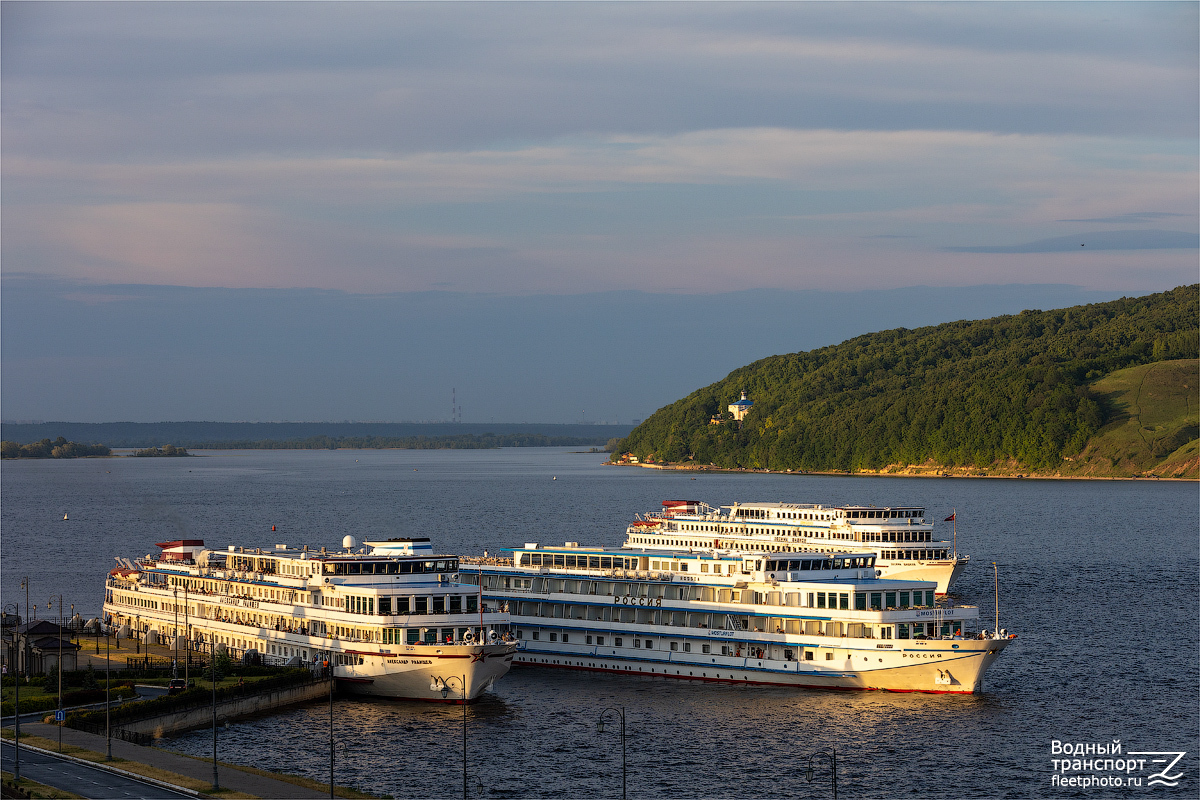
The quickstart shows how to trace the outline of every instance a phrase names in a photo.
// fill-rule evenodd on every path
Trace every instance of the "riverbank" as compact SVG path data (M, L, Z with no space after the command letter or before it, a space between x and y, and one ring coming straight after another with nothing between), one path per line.
M1003 471L964 467L931 466L927 467L899 466L888 467L880 470L833 471L772 470L759 468L731 468L708 465L612 462L605 462L605 466L636 467L666 471L676 471L702 473L728 473L852 477L980 478L1021 480L1108 481L1158 481L1197 482L1198 477L1180 477L1149 474L1135 475L1080 475L1056 473L1041 473L1029 471Z

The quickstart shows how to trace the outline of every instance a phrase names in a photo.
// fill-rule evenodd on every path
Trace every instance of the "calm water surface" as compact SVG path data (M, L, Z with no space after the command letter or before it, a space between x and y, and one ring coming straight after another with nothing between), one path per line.
M0 587L5 605L24 599L18 582L28 574L38 606L60 591L88 617L98 614L104 577L115 555L134 556L154 551L153 542L198 537L211 545L339 544L342 537L430 536L444 552L474 554L528 541L620 544L627 521L669 499L923 505L938 520L958 510L960 547L974 557L955 591L993 615L991 561L1000 564L1002 625L1020 636L987 674L983 694L969 698L749 688L524 668L513 671L467 713L469 793L473 797L621 796L621 747L616 725L596 735L598 712L619 706L626 710L630 797L829 797L828 772L822 763L812 784L803 775L811 753L835 746L839 761L839 797L1198 797L1200 670L1199 494L1195 483L1073 482L683 474L600 466L603 457L544 448L497 451L216 452L189 459L95 459L59 462L6 462L0 472ZM398 702L336 701L337 781L401 798L462 796L462 708ZM328 779L328 707L317 704L232 724L220 731L221 758ZM1091 743L1120 739L1124 751L1185 751L1176 787L1138 786L1061 788L1051 783L1051 740ZM211 732L200 731L167 741L164 746L201 756L211 753Z

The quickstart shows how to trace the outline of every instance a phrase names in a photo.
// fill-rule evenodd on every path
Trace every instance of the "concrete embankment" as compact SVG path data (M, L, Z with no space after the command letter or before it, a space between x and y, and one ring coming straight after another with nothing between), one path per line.
M277 689L224 701L217 704L217 717L218 723L295 704L307 702L328 696L329 686L327 682L318 682ZM123 722L120 727L129 731L146 734L159 738L195 728L211 725L213 718L212 705L196 707L136 721Z
M212 784L213 766L211 761L196 759L158 749L114 740L111 744L113 757L124 761L113 766L131 771L130 762L147 766L162 771L162 780L167 784L179 787L185 793L197 794ZM273 777L246 772L226 763L221 763L218 772L219 786L251 797L266 798L314 798L329 797L329 789L310 788ZM61 732L64 745L82 748L86 760L100 767L108 766L103 763L95 763L99 754L105 754L107 745L105 737L63 727ZM22 727L23 735L31 734L53 743L59 734L59 729L53 725L35 724ZM339 786L339 796L348 796Z

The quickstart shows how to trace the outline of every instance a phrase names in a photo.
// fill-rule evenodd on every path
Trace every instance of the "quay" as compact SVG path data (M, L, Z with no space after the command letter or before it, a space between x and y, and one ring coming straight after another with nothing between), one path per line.
M63 747L75 751L73 757L94 767L109 768L138 777L161 775L155 780L187 795L211 794L212 762L173 753L154 747L142 746L114 739L111 744L114 762L103 762L106 745L105 737L68 728L62 728ZM262 798L328 798L330 793L327 786L322 790L251 772L219 761L218 780L221 788L243 795ZM36 736L49 741L56 741L59 731L56 725L38 723L22 726L22 748L26 747L25 736ZM12 747L6 746L5 771L10 771L12 764L8 757ZM54 754L53 747L40 747L44 751ZM366 797L355 792L341 796ZM150 770L137 770L133 765L142 765ZM5 736L6 745L12 740Z
M105 762L107 742L102 730L92 732L51 723L53 710L21 714L22 774L26 763L24 753L40 753L62 767L50 773L63 776L53 788L80 794L79 785L92 786L80 776L67 777L68 772L101 769L126 778L156 784L165 791L195 797L204 795L273 798L313 798L330 796L329 784L289 775L274 776L266 771L218 762L219 792L212 792L213 761L172 753L148 742L190 729L212 725L213 705L204 703L141 719L114 722L111 743L113 762ZM105 638L72 631L77 647L75 653L79 670L92 669L101 684L111 667L113 681L134 679L141 701L166 693L166 687L144 686L145 672L161 675L176 660L179 679L187 675L196 683L207 684L202 678L203 666L196 661L201 655L193 651L190 665L186 653L167 646L110 637L106 648ZM324 700L330 693L327 679L256 691L254 679L247 679L245 694L217 702L218 723L301 703ZM3 719L3 768L6 780L11 778L14 718ZM334 791L339 797L368 798L372 796L341 786ZM103 710L104 699L71 710ZM105 797L103 788L95 786L82 796ZM56 751L61 736L63 755Z

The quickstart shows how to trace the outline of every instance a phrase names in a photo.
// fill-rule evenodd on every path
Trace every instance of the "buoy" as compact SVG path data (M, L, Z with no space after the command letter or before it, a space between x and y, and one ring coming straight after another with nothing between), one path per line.
M273 532L276 531L276 526L274 525L273 524L271 529Z
M557 477L555 476L551 478L553 479L552 480L556 481L557 479Z
M68 516L65 512L64 515L63 520L68 520Z

